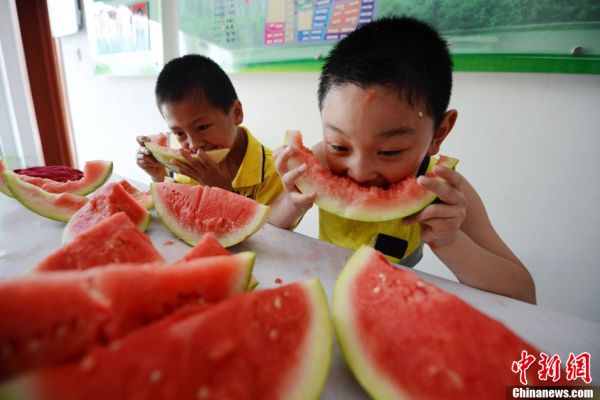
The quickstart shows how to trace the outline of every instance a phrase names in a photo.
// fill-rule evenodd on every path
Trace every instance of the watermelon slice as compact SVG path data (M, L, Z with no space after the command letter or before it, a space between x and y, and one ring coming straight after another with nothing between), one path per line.
M332 338L326 297L318 280L244 294L226 300L202 312L183 318L163 320L134 332L121 340L118 346L93 348L80 362L32 372L2 386L3 393L15 399L25 398L33 400L116 399L317 399L323 390L331 358Z
M79 234L70 242L43 260L35 267L35 271L77 270L81 270L113 263L142 263L161 262L165 261L152 244L148 236L138 230L129 217L123 212L118 212Z
M124 179L118 182L125 190L128 193L143 207L146 209L149 209L153 207L153 202L151 193L148 191L140 191L126 180Z
M316 193L315 203L321 208L336 215L353 220L375 222L399 219L413 214L421 210L434 201L437 196L417 183L416 177L412 176L394 184L387 188L361 186L349 177L335 175L328 169L323 167L311 150L305 147L302 142L302 137L299 131L287 131L285 140L285 144L294 147L296 151L288 162L288 167L293 168L303 163L307 164L307 171L296 181L296 185L302 193ZM435 163L450 168L454 168L459 160L441 155L439 159L434 159ZM442 179L429 172L426 176L436 179Z
M122 211L125 212L139 230L143 232L147 229L150 221L150 213L136 201L120 184L114 182L105 186L94 194L90 199L90 201L82 207L74 214L65 227L63 234L63 243L68 243L77 235L96 224L112 215Z
M210 257L193 260L177 268L162 267L155 264L119 264L82 271L61 271L41 274L29 274L19 278L0 281L0 343L2 347L2 362L0 366L0 380L24 370L78 358L92 345L116 339L141 326L163 317L176 309L189 303L212 303L245 290L254 262L254 254L248 252L230 256Z
M111 161L87 161L84 167L84 175L82 179L64 182L58 182L50 179L20 175L19 178L24 181L39 187L48 192L53 193L70 193L82 196L86 195L94 191L104 184L104 182L111 176L113 166Z
M70 193L62 193L60 194L47 192L39 187L26 182L20 179L18 175L12 171L6 170L3 174L6 186L20 203L33 212L42 216L62 222L67 222L75 212L88 202L88 198Z
M168 136L163 133L159 133L154 135L149 135L148 138L149 138L151 143L154 143L161 146L168 146Z
M9 197L13 197L12 193L8 187L7 186L4 180L3 173L4 171L8 170L4 163L4 162L1 157L0 160L0 192L4 194Z
M145 145L150 151L155 159L169 169L175 172L179 172L177 167L173 164L173 160L177 160L185 164L188 164L184 157L180 155L178 149L160 145L152 142L146 142ZM230 150L227 148L221 148L219 149L205 151L206 156L212 161L217 164L221 162L226 157Z
M269 207L243 196L215 187L199 186L171 183L151 183L150 187L157 213L169 230L185 242L191 245L197 244L206 233L212 233L215 237L225 248L241 242L256 232L268 219Z
M203 237L191 250L184 255L184 257L173 265L178 265L181 263L197 258L224 255L231 255L232 253L225 249L211 233L206 233ZM252 275L248 285L248 290L253 290L261 283Z
M519 376L511 371L512 361L519 360L523 349L532 354L539 354L538 350L518 337L502 324L488 317L455 296L421 280L415 273L392 266L383 255L370 247L363 246L354 253L339 276L335 286L333 300L333 318L338 340L344 356L357 379L372 397L384 399L402 398L437 399L505 399L507 387L520 385ZM528 371L528 382L534 385L541 384L533 368Z

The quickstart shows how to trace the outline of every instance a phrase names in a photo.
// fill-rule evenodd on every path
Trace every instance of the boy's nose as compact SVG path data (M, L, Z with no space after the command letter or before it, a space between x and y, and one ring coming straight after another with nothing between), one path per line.
M372 168L372 163L364 157L358 156L354 156L349 162L347 171L347 175L355 181L360 184L367 184L377 178L376 172Z
M189 145L189 147L192 151L196 151L198 149L203 148L205 144L203 140L196 135L188 133L186 133Z

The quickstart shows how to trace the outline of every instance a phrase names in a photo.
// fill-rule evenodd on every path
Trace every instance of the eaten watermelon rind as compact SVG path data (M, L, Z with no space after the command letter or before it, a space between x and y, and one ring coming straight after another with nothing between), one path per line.
M66 223L78 209L89 200L85 197L68 193L57 194L48 192L36 186L21 180L17 174L6 169L3 173L4 179L8 188L16 199L24 206L33 212L47 218ZM64 200L65 206L60 207L59 203Z
M399 392L398 388L379 371L373 368L374 363L370 361L369 356L362 351L360 345L361 341L356 334L357 330L353 325L354 315L352 311L352 303L349 298L352 294L354 278L363 270L376 251L373 247L361 246L350 258L338 277L334 288L332 306L333 310L332 317L338 343L343 355L354 375L361 385L374 399L406 399L410 398L407 393Z
M168 229L179 238L186 243L193 246L197 244L207 232L200 233L192 231L185 227L178 224L176 219L171 217L157 190L156 183L150 183L150 189L154 202L154 207L158 215ZM257 202L257 209L251 221L246 222L244 226L228 234L219 236L215 234L215 237L223 247L230 247L243 241L254 234L265 224L269 217L270 207Z
M0 158L0 192L6 195L7 196L12 198L13 196L10 190L7 186L4 180L3 176L3 172L7 170L7 169L1 157Z
M311 309L313 313L312 323L300 354L306 354L303 358L304 364L299 366L296 375L290 382L295 388L286 393L286 398L299 400L310 399L319 399L326 383L332 356L333 331L329 311L328 301L321 283L318 279L313 279L301 283L307 292L307 297L311 302Z

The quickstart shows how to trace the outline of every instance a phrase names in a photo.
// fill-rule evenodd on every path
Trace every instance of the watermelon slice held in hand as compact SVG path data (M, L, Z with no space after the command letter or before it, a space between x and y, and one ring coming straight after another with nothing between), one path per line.
M253 266L255 257L253 253L246 252L231 256L211 257L189 261L177 267L164 267L158 264L118 264L82 271L63 271L29 274L18 278L0 281L0 342L1 346L0 380L29 369L76 359L92 346L119 338L140 327L165 316L177 309L191 303L213 303L242 292L246 289Z
M9 197L13 197L13 196L10 190L6 185L5 181L4 180L3 172L8 170L1 157L0 159L0 191L4 194Z
M323 167L311 150L305 147L302 142L302 137L299 131L287 131L285 140L285 144L293 147L295 151L288 163L288 168L293 168L306 163L307 171L296 181L296 185L302 193L316 193L315 203L322 209L345 218L361 221L375 222L399 219L413 214L421 210L434 201L437 195L418 184L414 176L409 177L386 188L361 186L349 177L335 175L328 169ZM459 160L449 157L441 156L438 160L434 159L437 164L453 169ZM434 179L442 179L433 174L426 174Z
M39 187L26 182L20 179L19 175L11 171L5 170L3 175L6 186L17 200L28 209L39 215L62 222L68 222L72 215L88 202L88 198L70 193L51 193L46 191Z
M174 148L163 146L150 142L146 142L145 145L150 151L155 159L169 169L178 173L178 168L173 163L174 159L187 165L187 162L184 157L179 154L180 150ZM218 164L226 157L230 150L231 149L226 148L211 150L203 152L210 160L216 164Z
M268 218L269 207L243 196L216 187L200 186L172 183L151 183L151 191L157 213L168 229L185 242L191 245L197 244L206 233L211 233L225 248L241 242L261 228Z
M519 375L511 371L512 362L520 359L523 349L532 354L539 354L538 350L517 336L505 326L483 314L457 297L421 280L414 272L391 266L383 255L370 247L364 246L357 250L347 263L336 281L333 298L333 319L338 340L344 356L357 379L373 398L384 399L412 398L437 400L438 399L506 399L506 387L520 386ZM537 369L532 368L526 373L530 385L551 385L550 381L542 383L537 377Z
M165 262L164 258L160 255L153 245L148 236L138 230L129 217L123 212L118 212L77 235L73 240L44 259L35 267L35 271L80 270L115 263L140 263Z
M71 218L65 227L63 234L63 243L67 243L80 233L111 216L119 212L125 212L137 228L142 232L146 230L151 218L149 212L136 201L120 184L114 182L104 186L91 197L89 202L79 209Z
M49 400L164 399L294 399L303 400L318 399L326 381L332 353L332 337L327 301L320 283L315 280L274 289L242 294L223 301L201 312L182 318L177 315L137 330L119 341L119 345L93 348L80 362L33 371L3 385L0 391L13 399Z

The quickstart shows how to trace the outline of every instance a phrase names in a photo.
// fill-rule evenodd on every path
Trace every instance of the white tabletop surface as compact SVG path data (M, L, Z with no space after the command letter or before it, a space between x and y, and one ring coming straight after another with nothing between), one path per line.
M422 272L414 271L425 280L455 294L489 316L502 322L524 339L549 355L558 354L563 362L563 368L570 352L577 355L583 352L590 352L592 384L598 385L600 378L600 324L479 290ZM260 282L258 289L279 286L275 281L279 279L285 284L316 277L320 278L330 301L336 278L352 252L348 250L299 234L267 225L245 242L228 249L234 252L249 250L255 252L257 256L253 274ZM19 202L0 194L0 280L22 274L61 246L61 235L64 224L37 215L26 209ZM352 377L340 354L336 345L331 369L322 399L335 399L344 400L369 398ZM191 248L170 233L153 212L153 217L147 232L158 251L170 262L178 259Z

